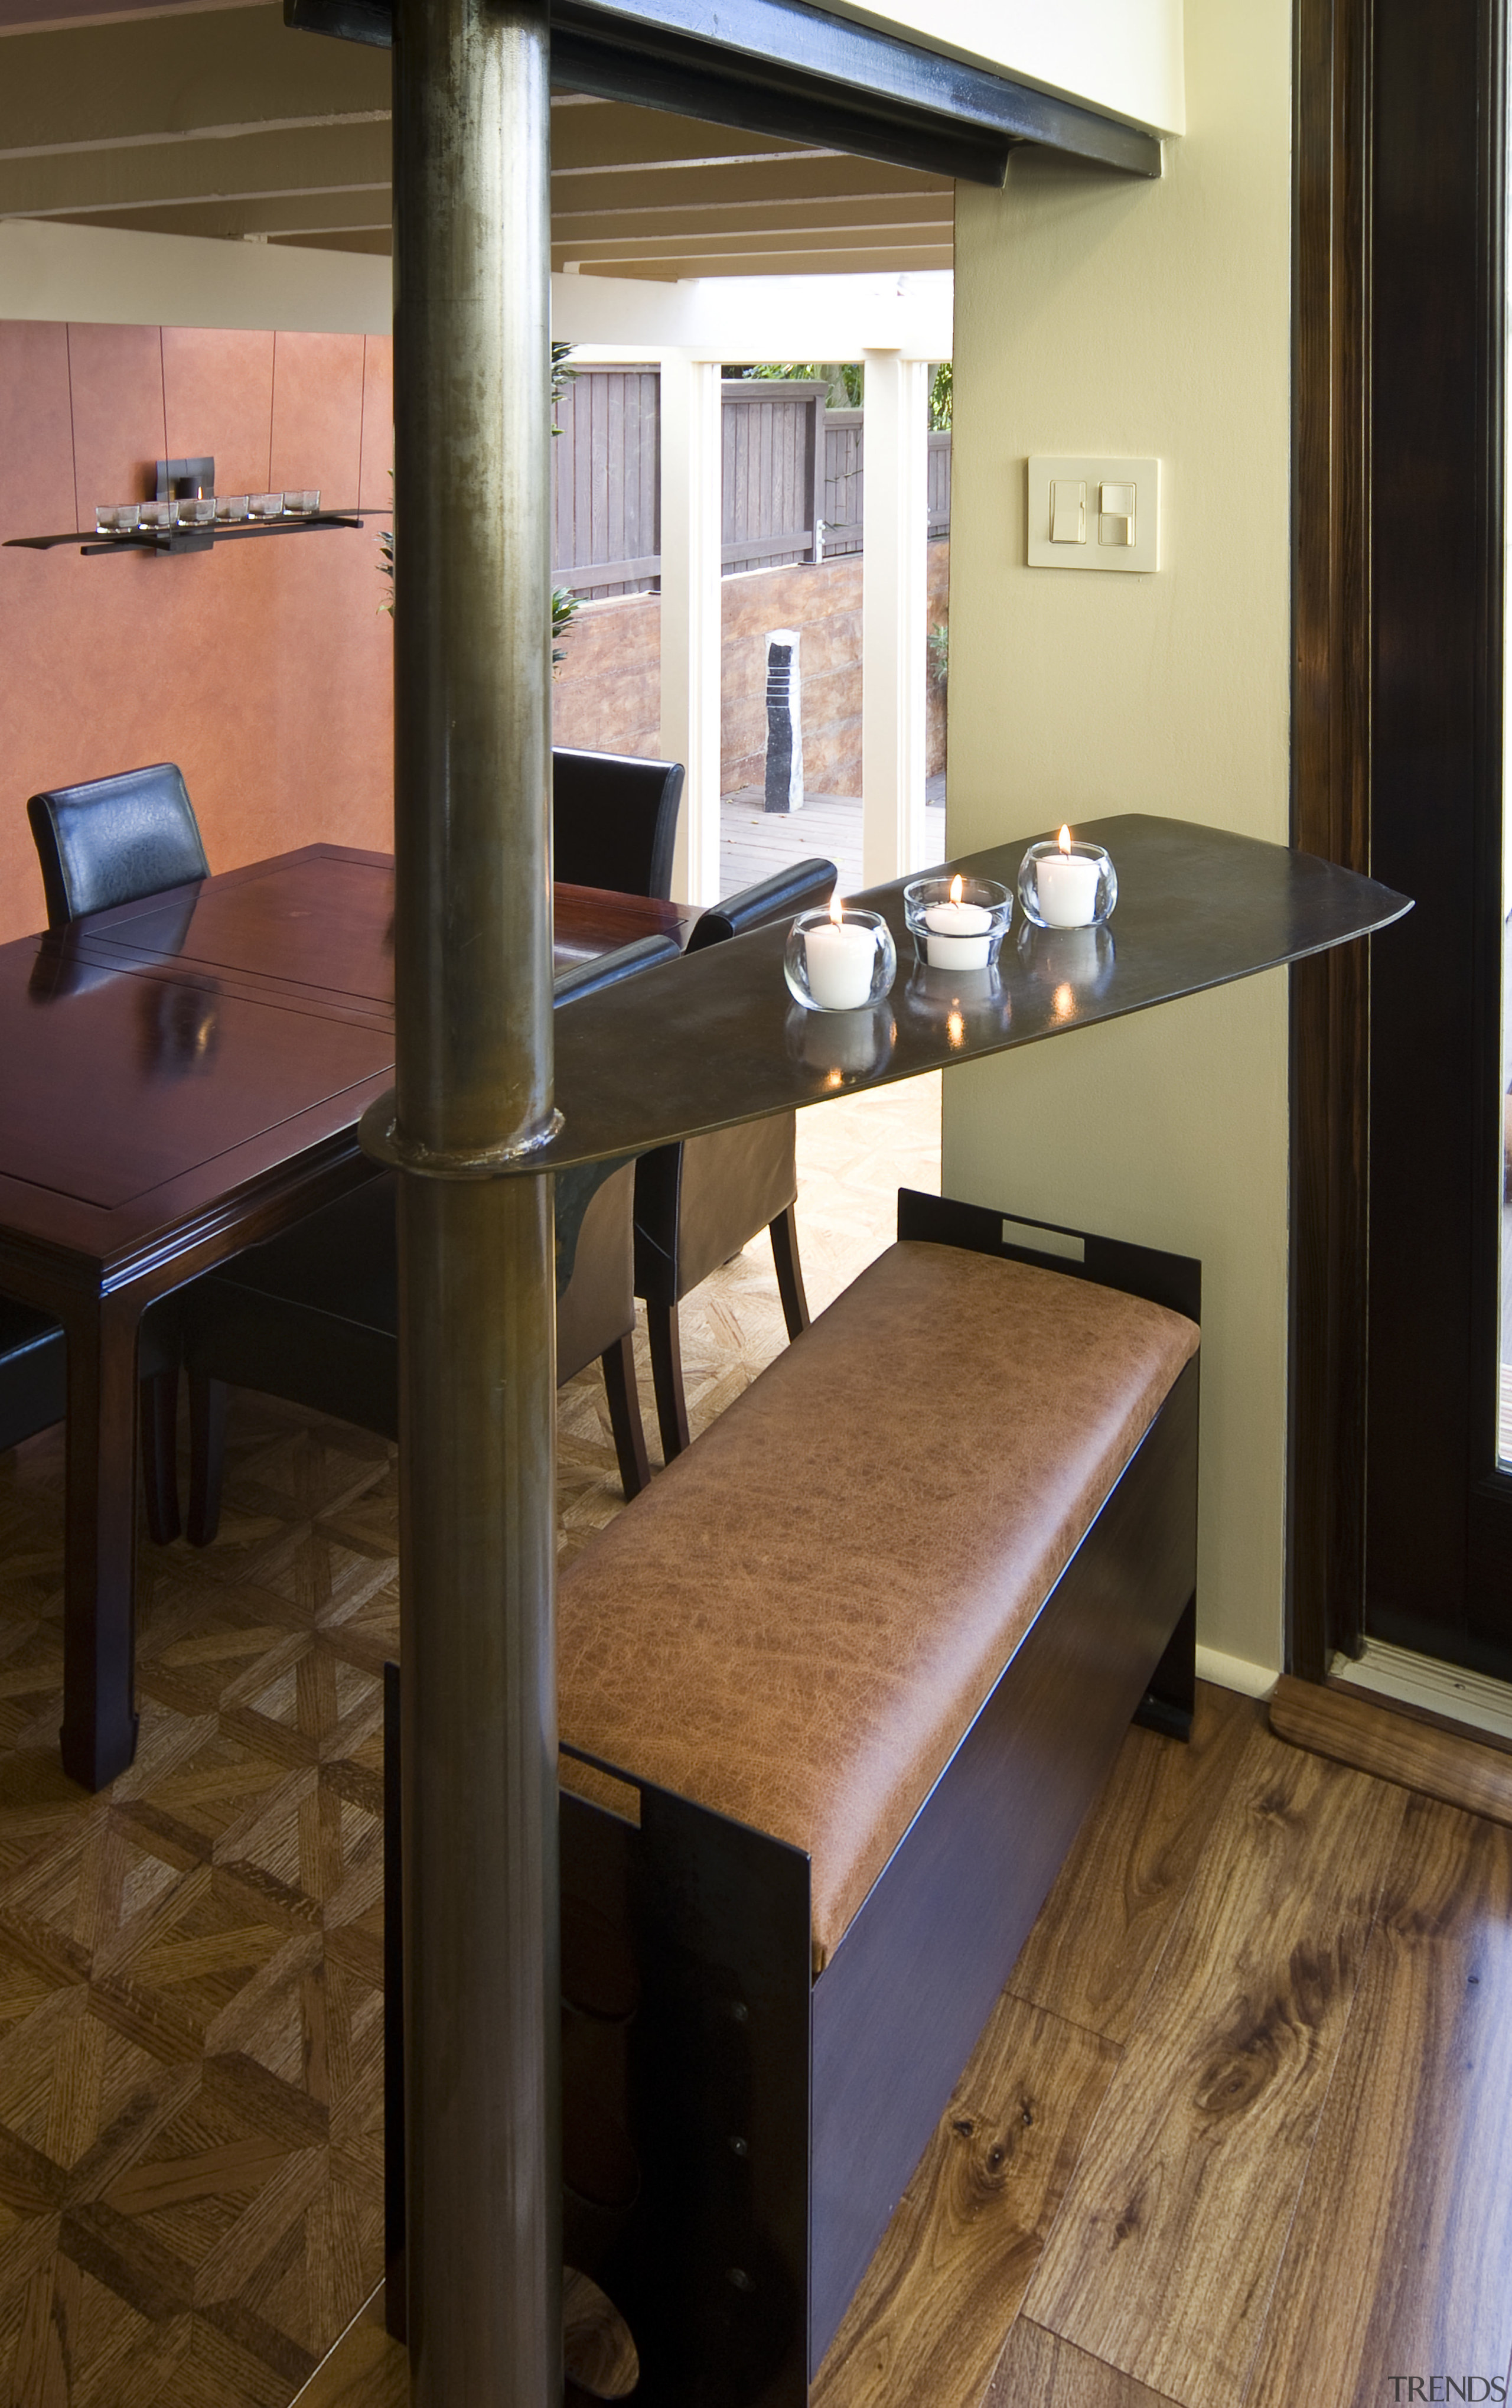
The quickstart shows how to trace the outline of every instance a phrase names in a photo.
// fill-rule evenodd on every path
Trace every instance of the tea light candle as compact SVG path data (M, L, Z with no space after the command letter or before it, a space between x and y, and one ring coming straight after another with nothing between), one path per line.
M877 945L871 927L845 924L838 896L832 901L830 924L809 926L804 936L807 982L815 1004L823 1010L844 1010L859 1008L870 1000Z
M1070 830L1063 824L1059 832L1060 857L1046 855L1038 861L1036 874L1037 898L1042 918L1048 926L1065 928L1090 926L1094 918L1099 873L1098 861L1070 853Z
M949 902L931 906L924 913L928 964L933 968L969 970L985 968L988 965L992 914L983 907L962 902L963 880L959 874L952 879Z

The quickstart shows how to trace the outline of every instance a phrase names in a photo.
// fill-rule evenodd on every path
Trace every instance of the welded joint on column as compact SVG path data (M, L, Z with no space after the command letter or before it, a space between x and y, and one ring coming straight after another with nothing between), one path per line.
M396 1122L396 1090L389 1089L366 1109L358 1125L358 1142L369 1159L419 1176L440 1180L475 1180L506 1175L523 1159L549 1143L564 1125L563 1113L554 1107L548 1120L526 1137L509 1143L473 1151L448 1151L427 1147L401 1137Z

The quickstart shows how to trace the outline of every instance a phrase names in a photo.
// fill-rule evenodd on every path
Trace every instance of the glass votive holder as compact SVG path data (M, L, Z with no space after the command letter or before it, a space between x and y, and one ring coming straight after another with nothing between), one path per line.
M215 502L215 517L218 523L241 523L248 520L250 509L250 496L246 494L217 496Z
M113 506L97 505L95 512L95 528L97 533L115 536L136 534L141 523L141 506L136 503Z
M1018 877L1019 899L1028 919L1040 927L1066 929L1097 925L1109 917L1118 901L1118 882L1112 860L1102 845L1071 838L1063 827L1059 838L1031 844L1023 855Z
M918 960L934 969L970 972L993 968L1011 920L1012 897L1008 889L996 882L960 875L919 879L905 888L905 917L912 933Z
M791 994L806 1010L831 1012L862 1010L889 995L896 971L896 948L886 920L875 911L833 907L802 913L791 925L784 953L784 974Z
M319 489L285 492L283 498L284 514L292 517L307 517L319 513L321 498Z
M156 530L167 530L171 524L172 505L166 500L152 500L142 503L139 507L139 525L144 529Z
M213 496L182 496L175 499L170 503L171 523L182 528L200 528L213 524L216 517L216 502Z
M285 495L281 492L249 495L249 514L251 519L263 521L278 519L283 513Z

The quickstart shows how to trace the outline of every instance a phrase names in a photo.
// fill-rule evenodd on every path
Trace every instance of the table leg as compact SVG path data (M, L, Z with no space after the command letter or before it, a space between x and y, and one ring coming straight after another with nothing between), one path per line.
M137 1309L122 1297L102 1297L67 1317L64 1680L62 1757L67 1775L93 1791L101 1788L132 1763L138 1727L134 1700Z

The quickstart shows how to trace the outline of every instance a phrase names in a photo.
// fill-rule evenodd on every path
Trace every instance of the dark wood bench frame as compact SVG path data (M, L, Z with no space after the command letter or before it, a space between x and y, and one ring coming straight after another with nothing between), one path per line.
M1199 1356L1189 1363L820 1976L813 1978L808 1857L799 1850L602 1764L624 1786L626 1815L563 1791L564 2258L599 2283L630 2324L641 2361L636 2408L803 2408L820 2363L1133 1719L1181 1739L1190 1733L1194 1689ZM897 1234L1051 1268L1200 1317L1201 1265L1186 1258L902 1190ZM397 1834L397 1684L391 1678L388 1724L388 2236L390 2329L402 2330L403 2157Z

